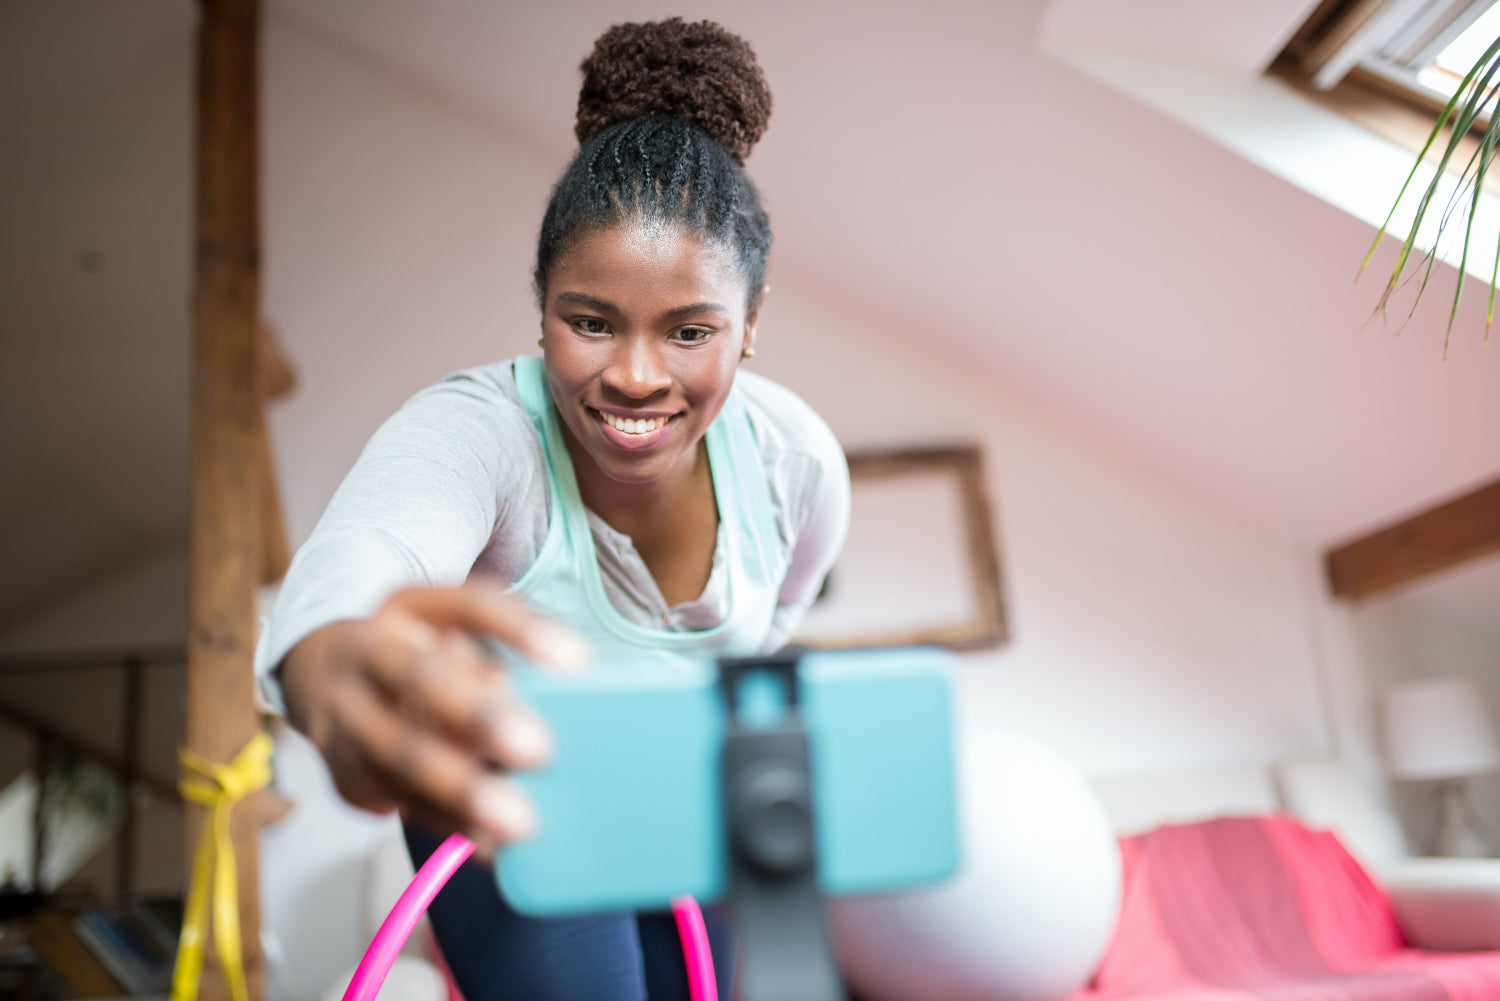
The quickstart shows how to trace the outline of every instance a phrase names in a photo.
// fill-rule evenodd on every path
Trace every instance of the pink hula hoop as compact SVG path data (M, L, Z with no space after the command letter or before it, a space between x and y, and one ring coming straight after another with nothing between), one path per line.
M379 929L361 960L343 997L343 1001L374 1001L394 962L418 921L438 892L474 850L474 842L455 833L444 841L419 870ZM718 1001L712 958L701 910L691 896L673 900L672 909L683 945L691 998L695 1001Z

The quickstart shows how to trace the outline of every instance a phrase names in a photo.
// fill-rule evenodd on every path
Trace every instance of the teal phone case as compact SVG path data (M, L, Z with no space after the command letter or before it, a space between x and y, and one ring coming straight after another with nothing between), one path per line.
M538 806L542 825L536 837L501 851L496 875L506 899L519 911L538 916L666 907L680 894L708 902L724 895L728 878L728 853L719 787L720 751L727 721L716 663L642 661L598 665L582 675L567 676L523 668L517 670L518 695L544 715L555 735L557 752L548 768L516 776ZM944 879L956 869L959 860L949 679L953 654L934 648L807 652L800 664L802 719L809 734L820 888L831 895L884 891ZM740 715L754 723L782 713L781 690L772 678L751 676L740 687Z

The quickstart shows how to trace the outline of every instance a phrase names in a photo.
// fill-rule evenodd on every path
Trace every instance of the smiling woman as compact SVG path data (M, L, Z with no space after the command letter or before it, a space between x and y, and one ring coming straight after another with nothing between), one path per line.
M486 854L535 830L539 818L506 772L543 764L552 748L543 720L513 699L503 671L475 638L489 637L537 662L559 666L647 655L664 661L775 650L788 639L837 555L847 529L850 483L842 452L828 427L792 392L742 370L756 336L772 231L742 162L767 125L771 96L748 44L715 25L676 20L611 28L585 63L577 131L581 147L557 184L543 220L534 275L545 357L518 358L462 372L417 394L378 430L292 565L256 654L265 697L318 744L345 799L369 809L401 808L414 860L421 862L450 830L469 834ZM686 976L670 913L539 920L522 918L501 898L491 873L468 865L454 876L429 911L446 959L469 1001L506 997L601 1000L687 997ZM728 997L734 956L729 928L708 915L721 991Z

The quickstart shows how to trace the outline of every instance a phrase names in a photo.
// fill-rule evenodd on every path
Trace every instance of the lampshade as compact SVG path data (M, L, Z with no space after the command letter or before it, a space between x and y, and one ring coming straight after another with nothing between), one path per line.
M1444 678L1402 683L1386 694L1386 732L1388 759L1395 777L1405 779L1452 779L1500 769L1500 744L1474 684L1465 678Z

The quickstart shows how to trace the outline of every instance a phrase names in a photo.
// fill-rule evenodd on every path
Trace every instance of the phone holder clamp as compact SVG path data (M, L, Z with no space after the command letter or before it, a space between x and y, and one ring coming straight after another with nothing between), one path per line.
M845 997L823 922L816 867L815 818L808 734L802 719L798 672L801 650L791 649L777 654L755 657L727 657L719 659L720 685L728 717L722 755L724 801L730 856L729 896L741 934L741 987L744 1001L842 1001ZM768 674L780 681L785 695L782 712L772 720L751 722L741 710L741 681L752 674Z

